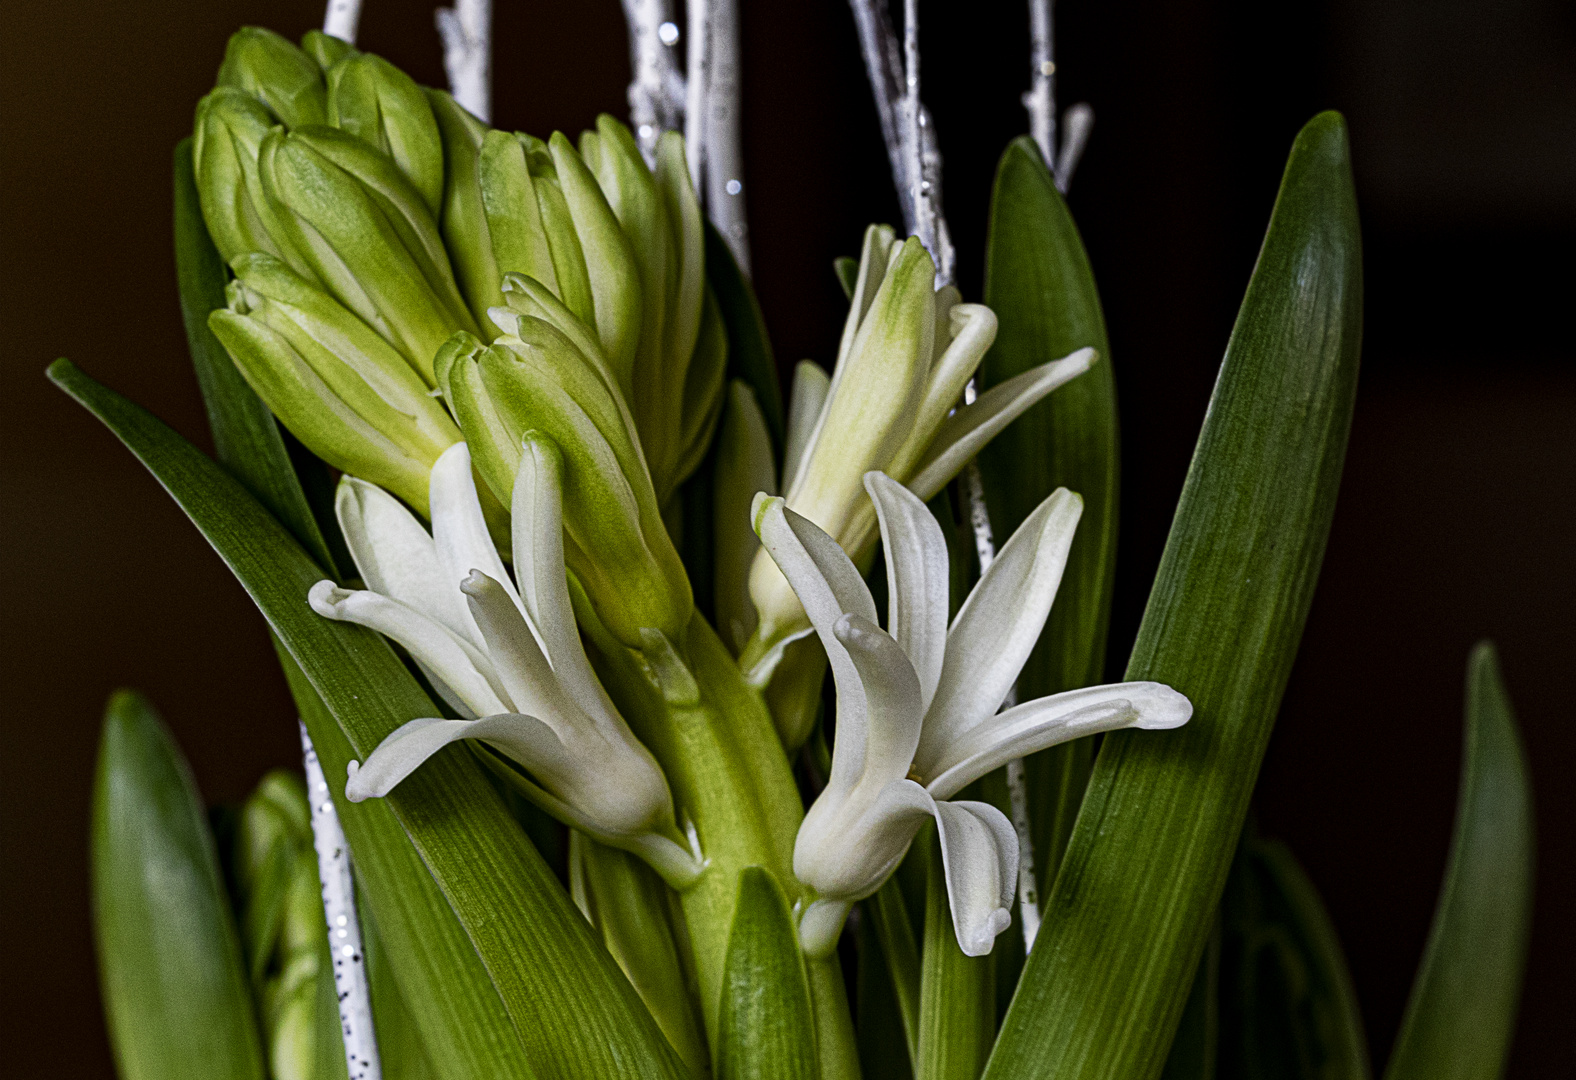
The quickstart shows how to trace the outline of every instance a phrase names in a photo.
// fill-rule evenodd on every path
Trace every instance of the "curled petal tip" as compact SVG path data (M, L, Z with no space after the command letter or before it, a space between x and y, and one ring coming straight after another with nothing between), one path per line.
M363 780L359 761L351 760L347 766L347 781L345 789L346 798L351 802L358 803L378 795Z
M1005 909L997 908L986 918L966 932L967 940L960 940L959 945L962 952L969 957L980 957L990 954L995 940L1010 924L1010 913Z
M1192 718L1193 708L1191 701L1185 695L1164 684L1151 682L1146 688L1149 693L1132 701L1140 716L1135 727L1150 730L1163 730L1176 728L1184 725Z
M341 605L350 594L348 590L339 587L333 581L325 579L316 583L309 592L308 601L313 610L321 616L333 619L339 618Z

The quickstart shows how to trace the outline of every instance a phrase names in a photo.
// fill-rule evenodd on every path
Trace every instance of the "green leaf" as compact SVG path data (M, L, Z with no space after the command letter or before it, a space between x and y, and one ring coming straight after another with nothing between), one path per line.
M917 1064L915 1075L919 1080L977 1080L989 1056L995 1033L995 986L991 956L969 957L963 953L956 940L949 904L943 860L934 830L927 830L930 853L928 872Z
M987 243L984 300L999 317L998 335L980 370L982 390L1088 345L1100 353L1095 367L1029 409L986 447L978 460L997 541L1002 544L1050 493L1063 485L1083 496L1084 510L1058 595L1042 634L1019 679L1020 701L1102 682L1114 577L1118 519L1119 445L1114 371L1099 295L1079 231L1033 140L1020 136L1002 154L995 179ZM1041 896L1049 891L1072 830L1093 763L1093 742L1081 740L1032 755L1025 763Z
M794 922L784 892L771 872L761 866L743 868L725 963L717 1058L719 1080L811 1080L819 1075L816 1052L816 1031L809 988Z
M180 304L192 361L203 397L218 459L303 545L322 566L333 566L324 537L295 477L279 427L271 413L245 381L225 349L208 327L209 312L226 306L227 270L207 231L201 212L194 174L192 140L189 136L177 144L174 161L175 249Z
M107 709L94 782L91 839L93 912L103 994L118 1071L122 1080L165 1080L170 1077L200 1076L223 1080L264 1080L263 1055L243 958L202 803L184 759L148 701L131 691L112 695Z
M922 984L922 970L919 949L897 877L893 875L864 903L863 908L889 969L888 978L912 1066L918 1062Z
M851 301L857 280L859 263L857 258L849 256L839 256L834 259L833 264L834 273L847 299Z
M915 1048L910 1046L907 1053L897 1053L894 1048L908 1042L908 1036L890 970L870 918L862 918L855 926L858 967L857 976L857 1035L862 1080L913 1080L912 1058ZM872 908L867 904L863 909L867 914ZM917 1000L914 1009L917 1022Z
M1282 1077L1286 1080L1366 1080L1370 1076L1366 1039L1354 990L1336 932L1313 885L1285 845L1250 836L1245 839L1227 885L1221 909L1225 936L1220 976L1221 1016L1220 1076L1224 1078Z
M1105 737L1063 864L1045 906L1044 921L987 1072L988 1076L1142 1080L1159 1075L1197 969L1308 610L1334 507L1356 387L1361 327L1361 254L1345 124L1338 114L1325 112L1308 123L1293 146L1272 219L1232 335L1126 676L1161 681L1188 695L1196 710L1188 726L1172 733L1120 731Z
M1464 754L1454 833L1443 886L1423 958L1385 1075L1386 1080L1491 1080L1502 1075L1514 1030L1531 917L1534 869L1534 828L1530 780L1515 717L1501 678L1494 646L1486 641L1476 645L1468 664Z
M1221 949L1219 932L1212 934L1197 971L1162 1073L1162 1080L1216 1080L1219 1030L1219 985Z
M436 1080L443 1075L431 1063L421 1037L422 1026L411 1013L393 971L369 902L362 891L357 892L357 914L361 929L374 1022L384 1080ZM470 1023L477 1024L488 1022L480 1017L472 1017ZM502 1007L494 994L495 1010L501 1013Z
M785 434L784 410L778 372L761 311L752 287L739 269L726 242L708 220L705 229L705 262L708 281L713 289L727 334L728 346L727 378L741 378L753 389L771 437L774 453L778 460L782 458Z
M520 829L467 750L439 753L385 801L448 901L502 998L534 1071L540 1076L601 1076L631 1067L651 1076L680 1076L680 1066L648 1013ZM278 522L225 472L147 412L85 376L66 360L50 366L49 377L108 425L156 476L234 572L328 708L347 742L338 744L330 726L304 716L322 755L337 801L350 754L364 760L385 736L410 719L439 714L382 638L368 630L316 617L302 600L321 572ZM397 883L367 880L368 892L380 901L383 888ZM392 939L390 922L380 917L380 928Z

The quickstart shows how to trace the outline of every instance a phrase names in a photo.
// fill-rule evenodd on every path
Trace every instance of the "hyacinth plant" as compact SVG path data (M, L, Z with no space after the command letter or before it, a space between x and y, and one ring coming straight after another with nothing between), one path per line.
M850 303L842 340L794 370L787 411L748 274L737 134L737 8L692 2L682 35L665 3L631 0L631 120L543 138L488 125L485 3L440 13L452 93L424 87L354 43L357 5L338 0L299 46L266 29L239 30L175 157L176 258L183 313L218 460L63 360L49 376L117 433L187 513L260 607L300 713L307 779L271 773L242 808L206 816L181 758L147 702L127 692L110 701L94 798L94 906L110 1031L124 1078L926 1077L1369 1076L1367 1050L1342 953L1315 891L1284 847L1254 834L1246 806L1305 619L1330 522L1356 385L1361 319L1360 241L1342 118L1323 113L1297 137L1125 675L1103 680L1117 518L1115 384L1098 296L1064 192L1090 128L1087 106L1068 109L1056 141L1047 3L1034 16L1032 138L1011 143L998 167L981 303L954 288L932 125L919 100L916 7L906 5L906 67L884 8L853 2L910 232L874 224L838 270ZM1445 888L1389 1077L1498 1076L1513 1024L1531 893L1530 805L1519 740L1489 647L1469 667L1463 795Z

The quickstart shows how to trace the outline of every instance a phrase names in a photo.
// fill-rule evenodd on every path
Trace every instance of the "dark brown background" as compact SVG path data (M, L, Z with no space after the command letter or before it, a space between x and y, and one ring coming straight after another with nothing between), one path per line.
M1512 1076L1545 1076L1576 1058L1573 936L1572 528L1576 514L1576 351L1569 329L1576 213L1576 13L1556 0L1350 0L1272 5L1214 0L1058 4L1063 101L1091 100L1099 118L1072 199L1102 285L1124 410L1124 530L1112 670L1129 647L1227 334L1295 131L1319 107L1349 114L1367 241L1367 352L1346 478L1320 590L1256 800L1263 830L1290 840L1322 889L1348 949L1378 1062L1393 1039L1443 867L1455 794L1463 659L1479 635L1498 639L1537 781L1541 863L1533 943ZM4 175L0 303L4 372L4 671L3 794L6 1072L15 1076L108 1077L87 918L86 809L99 710L113 686L140 686L165 710L211 801L238 800L266 767L296 759L291 709L258 619L239 588L172 504L108 434L44 383L42 366L62 354L207 443L176 310L170 249L169 156L236 25L260 22L295 37L319 21L323 4L303 0L146 4L109 0L12 1L0 16ZM846 8L838 0L745 6L746 173L758 288L781 360L828 356L843 312L829 260L855 250L862 225L897 214ZM965 292L977 296L988 190L997 153L1026 124L1016 98L1028 78L1023 4L925 4L927 93L947 152L947 198ZM617 3L498 2L496 121L542 134L589 125L599 110L621 113L628 64ZM361 40L430 83L442 80L429 0L367 0Z

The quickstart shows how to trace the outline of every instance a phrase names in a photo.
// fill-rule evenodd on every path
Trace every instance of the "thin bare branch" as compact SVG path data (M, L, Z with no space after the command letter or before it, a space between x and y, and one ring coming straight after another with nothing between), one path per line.
M328 0L323 27L323 33L354 45L357 34L362 4L362 0Z
M707 0L710 8L705 131L705 204L711 220L729 246L743 273L750 274L750 262L743 182L743 160L741 138L741 114L740 33L738 0Z
M710 90L710 0L688 0L686 7L688 37L685 75L686 85L684 124L686 159L692 183L698 195L704 200L703 172L708 158L707 103Z
M628 29L633 77L627 92L632 126L638 143L649 164L654 164L657 140L664 131L683 129L686 93L685 80L678 66L674 48L680 37L672 0L622 0Z
M444 65L451 92L461 106L483 121L490 121L491 89L491 38L492 0L457 0L452 8L439 8L436 12L436 25L444 47Z

